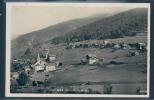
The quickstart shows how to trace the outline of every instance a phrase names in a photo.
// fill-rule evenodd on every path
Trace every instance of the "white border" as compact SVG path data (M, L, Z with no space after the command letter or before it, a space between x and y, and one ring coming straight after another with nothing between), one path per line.
M138 97L136 98L143 97L149 97L150 79L149 80L150 76L150 3L35 3L19 2L21 3L13 2L6 2L6 78L5 83L6 81L5 88L5 96L8 97ZM120 95L110 94L112 95L100 94L39 94L21 93L10 93L10 66L11 44L11 36L10 38L11 30L11 19L10 21L11 15L11 8L14 6L56 6L73 7L135 7L133 8L139 7L143 7L148 8L148 46L147 63L147 95L126 95L124 94Z

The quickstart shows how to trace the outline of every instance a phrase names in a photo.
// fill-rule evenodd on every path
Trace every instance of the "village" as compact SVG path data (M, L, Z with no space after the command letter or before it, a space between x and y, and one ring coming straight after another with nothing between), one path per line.
M91 93L96 94L100 94L100 92L98 91L91 90L90 88L86 89L76 88L71 87L71 84L70 86L56 85L58 86L52 85L52 81L50 81L48 80L54 79L54 75L51 73L54 73L60 71L66 70L68 69L64 66L70 66L61 61L57 60L58 56L52 53L51 53L49 49L45 48L43 53L37 54L36 58L30 59L12 59L11 63L11 67L12 69L10 79L11 77L11 91L14 92L21 91L31 87L31 86L36 87L37 91L35 90L30 92L47 93L73 93L78 94L83 93L83 94L87 93L87 94ZM116 51L121 50L129 49L134 48L129 53L128 57L134 56L138 56L140 53L147 52L147 44L145 43L128 44L123 42L121 43L114 43L110 41L107 41L103 40L105 41L93 42L89 42L87 41L81 42L70 43L64 47L66 48L64 49L69 50L75 48L97 48L99 49L110 48L112 49L111 53ZM84 65L84 66L88 65L93 66L103 66L105 58L98 58L95 54L89 53L90 54L85 54L85 57L81 59L79 65ZM112 92L112 86L109 85L111 84L107 84L104 88L107 88L104 90L104 94L111 94ZM19 79L19 78L23 79L21 77L21 73L25 73L27 79L25 83L20 84ZM115 56L115 58L110 60L109 64L117 65L124 64L123 62L118 62L113 60L119 57L117 56ZM92 82L88 81L90 82L82 82L77 85L87 85Z

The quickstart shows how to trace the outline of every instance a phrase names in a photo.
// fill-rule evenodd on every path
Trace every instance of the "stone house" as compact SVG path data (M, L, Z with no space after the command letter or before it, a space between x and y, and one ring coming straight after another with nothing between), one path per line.
M45 65L45 72L52 71L56 70L56 66L55 63L48 63L46 64Z

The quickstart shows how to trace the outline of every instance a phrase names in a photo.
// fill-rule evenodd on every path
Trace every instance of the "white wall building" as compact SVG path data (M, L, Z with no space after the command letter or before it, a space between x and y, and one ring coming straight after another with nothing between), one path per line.
M55 63L49 63L45 64L45 70L46 72L51 71L52 71L56 70Z

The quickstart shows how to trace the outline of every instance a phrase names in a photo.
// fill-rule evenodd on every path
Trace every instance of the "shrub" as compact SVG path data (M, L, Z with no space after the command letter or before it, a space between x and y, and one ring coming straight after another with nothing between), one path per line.
M44 93L44 89L40 89L39 88L38 93Z
M104 85L104 94L112 94L112 87L109 83L108 85Z
M19 86L23 86L27 83L28 77L25 72L21 72L17 80L17 81L19 85Z

